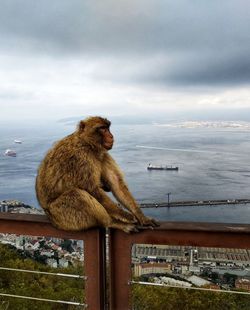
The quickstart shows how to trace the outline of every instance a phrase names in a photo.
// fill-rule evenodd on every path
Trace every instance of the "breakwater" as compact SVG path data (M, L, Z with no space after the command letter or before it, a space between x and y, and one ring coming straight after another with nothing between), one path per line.
M223 205L242 204L248 204L250 203L250 199L226 199L224 200L209 200L189 201L182 201L170 202L150 203L144 203L140 204L141 208L152 208L171 207L175 207L194 206L210 206Z

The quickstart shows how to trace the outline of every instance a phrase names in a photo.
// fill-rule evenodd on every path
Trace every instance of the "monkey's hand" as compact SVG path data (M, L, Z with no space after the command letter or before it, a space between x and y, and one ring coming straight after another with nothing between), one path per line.
M137 219L131 214L122 209L118 208L117 208L114 213L114 210L109 210L109 215L110 213L111 217L122 222L126 223L135 224L137 223Z
M124 225L123 231L127 233L139 232L138 228L136 228L138 227L132 224L126 224L128 225Z
M144 216L140 216L138 219L139 225L141 226L145 226L151 228L153 228L159 226L159 223L152 218L148 217L147 217L143 215Z

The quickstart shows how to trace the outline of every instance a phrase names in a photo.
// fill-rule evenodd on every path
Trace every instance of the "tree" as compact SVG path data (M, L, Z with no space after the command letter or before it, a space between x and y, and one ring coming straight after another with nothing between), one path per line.
M70 301L75 301L83 303L84 297L84 283L82 279L64 278L53 275L46 275L0 270L0 292L17 295L37 297L51 299ZM25 258L19 254L16 250L12 249L5 245L0 244L0 248L1 266L5 267L30 270L51 272L55 272L54 268L48 266L40 263L29 258ZM2 296L0 299L0 309L6 309L2 307L2 301L6 304L9 303L8 309L15 310L42 310L79 309L79 307L71 306L67 306L60 304L55 304L29 300L14 298L7 298ZM59 273L83 274L83 266L72 267L66 268L59 268L55 270Z

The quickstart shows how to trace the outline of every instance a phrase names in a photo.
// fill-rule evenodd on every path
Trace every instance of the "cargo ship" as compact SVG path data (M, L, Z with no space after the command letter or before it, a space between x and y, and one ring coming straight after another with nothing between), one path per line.
M179 169L179 167L177 166L166 166L152 165L151 163L147 166L147 170L167 170L178 171Z

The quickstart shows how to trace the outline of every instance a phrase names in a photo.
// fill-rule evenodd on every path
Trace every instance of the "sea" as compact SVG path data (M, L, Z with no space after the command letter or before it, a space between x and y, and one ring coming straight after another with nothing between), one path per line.
M129 189L139 203L156 203L167 202L168 196L171 201L231 199L250 198L250 127L229 125L191 123L165 124L149 123L151 124L112 124L112 131L115 137L115 143L111 154L123 170ZM16 199L35 207L39 208L35 193L35 180L38 166L48 150L54 142L71 133L75 130L75 125L70 122L45 122L41 121L36 123L15 124L10 126L6 123L0 125L0 200ZM143 209L146 214L159 220L170 221L218 222L229 223L250 223L250 204L236 205L199 206ZM148 171L147 167L149 163L153 165L170 165L179 167L179 171ZM17 152L17 157L4 156L5 149L11 149ZM14 143L15 139L22 140L21 144Z

